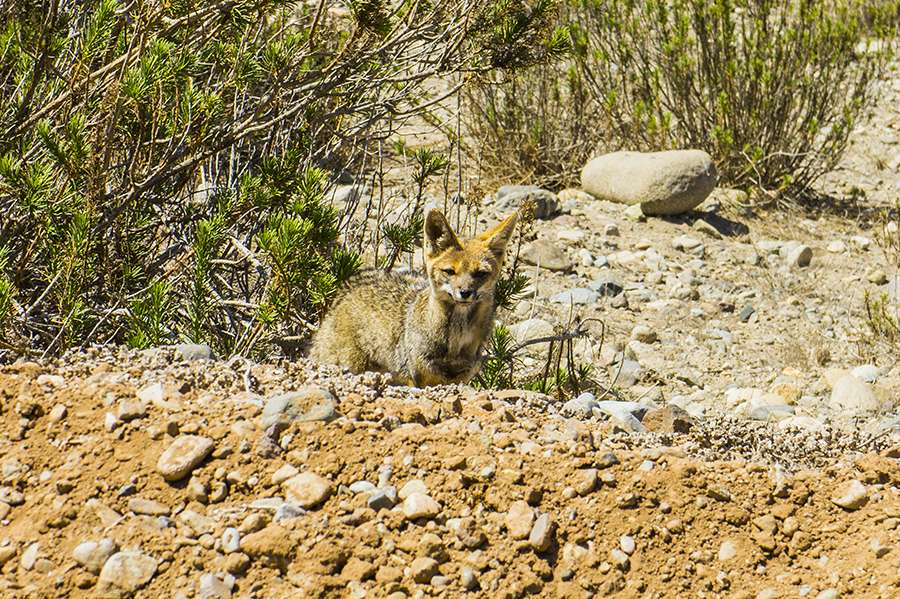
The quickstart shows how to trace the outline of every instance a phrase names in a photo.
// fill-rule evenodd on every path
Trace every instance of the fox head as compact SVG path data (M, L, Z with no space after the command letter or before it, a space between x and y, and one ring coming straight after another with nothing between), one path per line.
M492 299L495 286L503 266L506 248L515 226L518 214L514 213L494 227L474 238L461 240L452 229L445 216L437 209L427 211L424 228L425 264L432 291L440 300L466 304Z

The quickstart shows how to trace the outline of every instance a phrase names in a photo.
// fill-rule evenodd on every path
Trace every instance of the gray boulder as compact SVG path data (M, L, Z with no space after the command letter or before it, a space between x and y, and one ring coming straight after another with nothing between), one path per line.
M662 152L646 153L623 151L599 156L589 161L582 171L581 182L584 190L597 198L627 205L640 205L643 213L649 215L670 215L686 212L701 204L716 186L717 173L710 155L700 150L675 150Z
M559 202L556 194L536 186L507 185L499 188L494 197L495 206L505 212L519 209L525 203L529 201L534 204L535 218L542 220L553 218L559 211Z

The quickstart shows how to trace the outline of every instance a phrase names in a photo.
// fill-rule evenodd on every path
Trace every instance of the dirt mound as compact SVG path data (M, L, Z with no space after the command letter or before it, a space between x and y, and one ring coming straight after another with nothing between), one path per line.
M850 454L864 444L839 445L834 437L814 442L771 427L731 419L685 420L686 432L627 433L606 417L572 418L551 398L523 392L484 393L461 387L420 390L389 386L382 375L349 376L304 362L271 364L193 359L205 353L182 348L133 352L95 351L46 364L20 362L0 369L0 420L0 594L4 597L248 597L563 596L896 597L900 591L900 447ZM819 469L797 469L790 446Z

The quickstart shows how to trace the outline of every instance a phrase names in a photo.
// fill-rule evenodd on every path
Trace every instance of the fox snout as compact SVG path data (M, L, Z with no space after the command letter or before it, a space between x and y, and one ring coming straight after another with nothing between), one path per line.
M467 303L481 300L486 291L491 292L493 287L492 280L493 273L487 264L480 268L475 266L475 272L458 272L456 268L450 267L439 268L436 272L432 272L432 279L439 283L437 286L439 291L446 293L454 301L460 303Z
M445 287L445 289L454 301L462 303L476 301L478 298L478 288L471 284L459 286L451 284Z

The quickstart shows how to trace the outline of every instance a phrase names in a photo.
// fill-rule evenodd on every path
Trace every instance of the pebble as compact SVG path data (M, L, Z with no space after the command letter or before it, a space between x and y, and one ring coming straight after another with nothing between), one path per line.
M639 204L633 204L635 205L630 205L625 208L622 213L627 220L634 222L646 222L646 216L641 205Z
M699 233L701 233L715 239L722 239L722 234L713 225L702 219L697 219L692 223L692 228Z
M855 367L850 373L857 378L867 383L874 384L877 380L879 376L879 370L874 364L865 364Z
M376 512L383 509L389 509L398 503L398 494L396 488L393 486L387 486L372 493L368 499L367 502L368 507L376 511Z
M240 548L240 543L241 535L237 528L229 527L223 531L221 539L221 548L223 553L228 554L238 551Z
M628 535L622 535L619 540L619 546L622 551L629 556L633 554L636 548L636 546L634 538Z
M722 562L728 561L734 558L737 554L737 549L734 543L729 540L725 540L720 546L718 553L718 560Z
M596 303L599 297L597 293L591 289L587 288L576 288L561 292L551 296L550 301L553 303L568 305L572 304L577 305L590 305Z
M549 270L566 272L572 270L573 264L563 250L554 243L544 239L539 239L525 246L522 251L521 256L522 260L527 264L536 265Z
M857 510L864 506L868 501L868 492L865 486L858 480L854 479L844 484L834 497L832 497L831 501L844 509L852 511Z
M97 585L97 591L100 596L111 597L125 597L133 594L148 583L156 573L158 566L157 560L139 551L131 550L129 551L122 551L110 556L101 569Z
M263 427L268 428L278 422L329 422L337 417L335 398L327 389L313 385L306 385L295 391L274 396L267 399L261 416Z
M623 571L627 571L630 565L630 558L626 553L619 549L613 549L610 553L611 560L616 567Z
M131 398L123 398L118 401L117 415L118 419L124 422L126 422L144 417L147 412L145 405L139 400Z
M692 416L687 411L676 405L671 403L665 407L648 410L641 420L641 424L649 431L661 433L671 433L684 434L689 433L695 422Z
M841 594L837 589L831 588L823 590L817 594L815 599L841 599Z
M814 253L811 248L803 244L795 243L790 243L782 246L779 251L781 256L789 267L794 267L801 268L809 266Z
M509 535L513 539L524 539L528 537L532 530L535 519L534 511L525 501L517 500L511 504L504 521Z
M10 487L0 487L0 502L13 506L17 506L22 505L25 501L25 497L23 493Z
M638 419L634 416L633 412L644 411L645 407L635 402L603 401L597 403L597 409L602 412L610 416L612 420L624 430L634 432L644 432L645 428ZM622 378L620 373L620 379Z
M62 404L56 404L51 410L49 414L49 418L51 422L56 423L60 422L66 417L67 413L67 407Z
M294 548L289 531L277 524L270 524L261 530L244 535L240 540L240 549L252 558L266 557L278 560L285 558L290 555Z
M881 269L876 268L868 271L866 277L869 282L878 285L882 285L887 283L889 279L886 273Z
M0 547L0 569L9 561L13 559L16 556L17 550L16 546L6 546L4 547Z
M891 550L891 547L887 545L884 545L880 539L876 537L877 538L872 538L869 544L869 549L872 551L876 558L881 558L888 554Z
M479 587L479 583L475 571L470 567L466 566L461 569L460 578L460 583L463 588L469 591L476 591Z
M157 461L157 469L166 481L172 482L180 480L187 476L196 467L213 451L214 443L210 438L194 435L185 434L178 436L162 454Z
M535 551L540 553L548 550L552 546L555 536L556 524L549 513L544 513L536 519L528 537L528 542Z
M377 487L372 483L364 480L356 481L349 485L348 489L354 494L365 493L370 494L376 491Z
M273 484L278 485L291 478L299 474L299 470L291 464L284 464L275 471L272 475L271 480Z
M550 322L537 318L533 318L518 322L508 327L510 332L518 343L524 343L524 342L554 335L555 331L553 326ZM549 344L536 344L530 347L544 348Z
M231 589L223 581L213 574L205 573L200 576L197 595L198 599L231 599L232 594Z
M570 414L576 417L583 418L587 418L591 417L593 409L597 407L598 403L592 393L588 392L584 392L575 398L569 400L562 405L562 412L565 414Z
M631 330L631 338L642 343L652 344L659 340L657 332L647 325L643 324L638 324Z
M155 516L169 515L171 510L168 506L156 501L135 497L128 500L128 509L136 514Z
M438 574L438 563L435 559L427 557L416 557L410 565L410 574L414 581L421 584L428 584L434 576Z
M852 245L856 246L859 250L867 251L871 247L873 243L872 239L862 236L852 236L850 239Z
M22 553L20 560L20 565L24 570L29 571L33 569L39 556L40 544L36 542L29 545Z
M173 347L183 361L207 360L212 360L217 359L213 350L208 344L201 344L184 343L177 344Z
M610 276L603 276L595 279L589 284L589 288L596 292L601 296L606 297L615 297L623 293L624 289L623 283L617 278Z
M681 235L672 239L672 244L675 249L690 252L694 250L697 250L702 247L702 240L685 235Z
M401 487L398 493L400 499L404 500L413 493L418 493L427 494L428 490L427 485L420 479L411 479Z
M282 484L287 500L296 504L305 509L315 508L325 502L330 496L332 492L332 482L312 472L304 472L286 480Z
M551 191L532 185L503 185L497 191L494 198L495 207L504 212L520 208L524 203L529 202L534 206L534 216L539 220L550 219L559 212L559 197ZM583 197L583 193L578 196Z
M426 494L418 492L414 492L405 499L402 505L402 510L407 520L415 520L421 518L425 518L430 519L435 517L441 512L441 507L439 503Z
M178 514L177 519L188 527L197 535L209 534L213 532L216 526L216 522L214 519L199 513L191 509L185 509Z
M274 514L273 519L274 522L279 522L292 519L297 518L306 513L306 510L293 503L285 502L279 505Z

